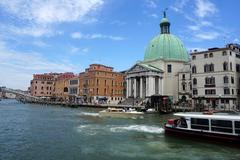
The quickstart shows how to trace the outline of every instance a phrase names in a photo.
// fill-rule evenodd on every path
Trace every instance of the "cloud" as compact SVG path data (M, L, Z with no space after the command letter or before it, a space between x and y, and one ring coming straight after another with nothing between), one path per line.
M36 23L41 24L45 24L58 23L67 22L84 21L86 17L91 11L95 11L96 10L104 4L104 0L50 0L52 1L46 0L31 0L33 1L25 0L1 0L0 5L4 10L17 17L24 20L33 21Z
M174 4L171 6L169 7L176 12L182 12L183 8L185 7L189 0L176 0Z
M156 14L151 14L150 16L154 18L158 18L158 15Z
M5 76L1 76L0 83L0 85L3 85L12 88L26 89L29 85L29 83L32 78L32 74L36 73L53 72L65 72L69 71L78 72L79 67L70 63L66 63L63 61L52 61L48 59L39 53L32 52L30 53L23 53L12 50L10 50L3 45L1 45L0 48L0 74Z
M157 0L146 0L145 3L146 1L146 6L150 8L157 8L158 7L157 2Z
M201 40L212 40L217 38L221 35L217 32L213 31L214 32L202 32L195 35L195 37Z
M125 39L124 37L118 36L106 35L97 33L93 34L83 34L79 32L75 32L71 34L71 37L74 39L109 39L117 41L120 41Z
M33 41L33 43L32 44L39 47L48 47L49 45L44 42L40 40L36 40L38 41Z
M240 43L240 40L237 38L236 38L232 41L235 43Z
M0 25L0 31L4 32L18 35L23 36L28 36L39 37L46 36L48 37L63 34L63 32L56 29L56 26L61 23L78 22L85 24L94 23L98 21L94 14L103 6L105 0L10 0L12 1L6 0L1 0L0 3L1 12L3 12L6 16L11 17L15 20L7 25Z
M71 53L73 54L84 55L88 53L89 52L89 48L80 48L72 46L70 50Z
M211 2L208 0L196 0L196 4L195 4L196 6L195 15L198 17L202 18L210 16L215 14L215 12L216 14L218 10L215 5L215 4Z

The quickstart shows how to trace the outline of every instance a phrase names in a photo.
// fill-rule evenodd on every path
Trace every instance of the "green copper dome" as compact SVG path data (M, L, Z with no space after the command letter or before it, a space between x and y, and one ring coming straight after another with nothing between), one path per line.
M186 62L189 61L188 53L181 40L175 36L171 34L161 34L152 39L145 52L144 61L148 61L160 59L165 60L184 61Z
M184 45L180 39L170 33L170 23L166 17L166 13L164 10L164 16L160 24L161 30L161 34L152 39L147 48L145 52L144 61L150 61L160 59L168 61L181 61L185 62L189 61L189 57L186 49L184 46Z

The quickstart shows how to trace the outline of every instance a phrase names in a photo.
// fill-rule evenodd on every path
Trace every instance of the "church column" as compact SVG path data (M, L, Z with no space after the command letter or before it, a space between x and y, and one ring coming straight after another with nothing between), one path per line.
M159 93L157 94L163 95L162 92L161 88L162 90L162 83L161 85L162 81L162 78L160 76L158 80L159 82L157 83L159 83L158 87L159 87L158 91Z
M129 96L129 78L126 79L127 84L126 93L126 98L130 97Z
M134 79L134 85L133 83L134 87L134 98L138 97L137 96L137 85L136 76Z
M150 77L149 78L149 96L154 95L155 91L155 84L154 77L152 76Z
M143 77L140 77L140 98L143 98Z
M146 80L146 97L150 96L149 95L149 77L147 75Z

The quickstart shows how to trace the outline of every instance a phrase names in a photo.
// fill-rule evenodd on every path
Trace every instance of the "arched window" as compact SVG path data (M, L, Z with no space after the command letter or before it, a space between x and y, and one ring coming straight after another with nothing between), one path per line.
M223 79L224 83L229 83L229 79L228 76L224 76Z
M211 53L210 52L209 57L213 57L213 53Z
M223 70L226 71L228 70L228 64L229 63L225 62L223 64Z
M193 78L193 85L197 85L197 79L195 78Z
M228 52L224 51L222 53L223 56L227 55L227 53Z
M192 73L196 73L197 71L196 66L193 66L192 69Z

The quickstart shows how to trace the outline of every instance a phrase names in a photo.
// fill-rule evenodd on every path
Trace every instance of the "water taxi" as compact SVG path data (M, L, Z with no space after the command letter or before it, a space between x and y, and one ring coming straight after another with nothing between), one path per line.
M199 139L200 140L208 140L216 142L222 142L227 143L230 145L239 145L240 147L240 114L234 113L231 114L227 113L216 113L208 112L200 113L191 112L187 113L179 113L173 114L179 118L173 119L169 119L167 124L164 125L166 135L185 136L183 137L189 138L194 137Z
M103 117L110 117L125 118L132 118L134 117L143 115L145 113L137 111L134 109L128 108L130 109L118 108L109 108L107 109L106 109L102 111L99 112L99 115Z

